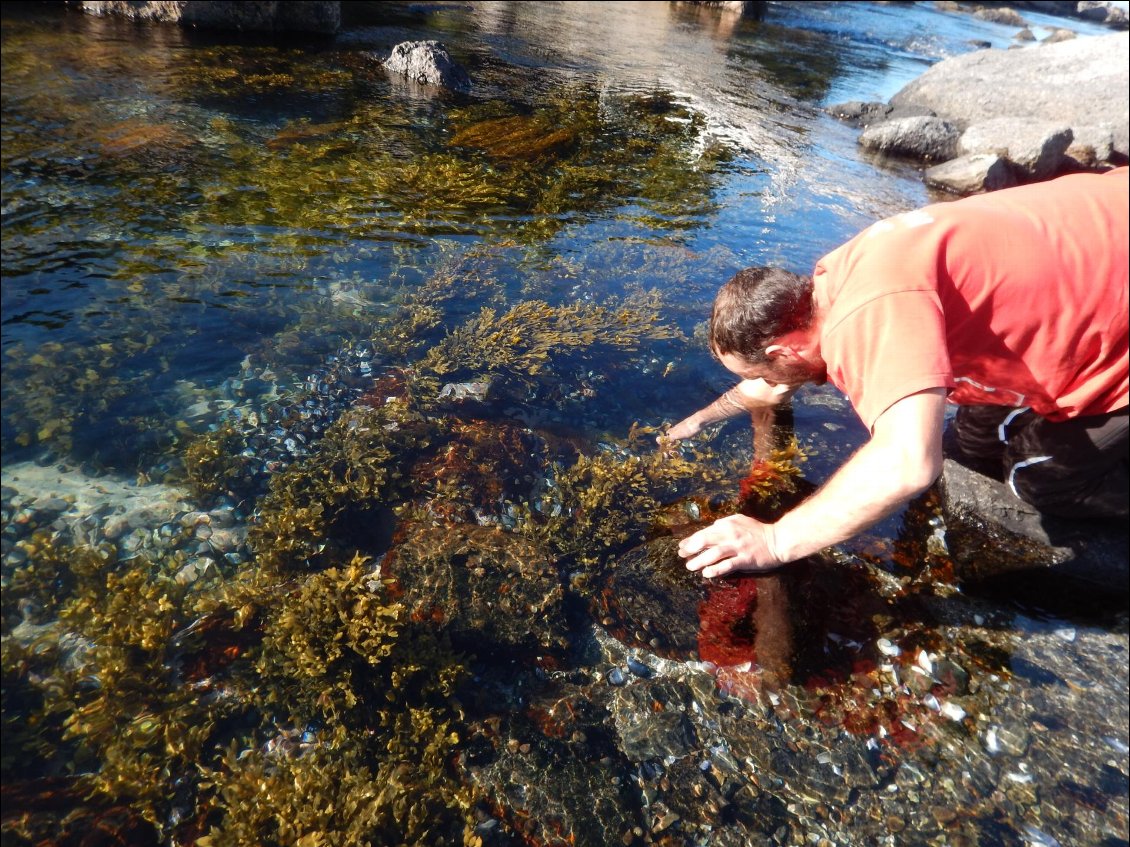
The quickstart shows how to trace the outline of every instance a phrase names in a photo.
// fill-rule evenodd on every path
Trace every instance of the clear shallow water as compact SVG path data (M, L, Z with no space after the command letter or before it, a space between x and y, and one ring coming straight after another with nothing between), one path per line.
M425 677L454 680L465 666L473 683L415 684L415 731L363 689L331 680L368 678L320 642L287 652L287 620L334 621L316 597L346 591L319 574L348 565L348 549L379 557L390 546L384 524L410 528L414 509L458 527L430 544L459 558L466 521L523 529L548 548L581 607L623 550L655 532L650 520L606 541L596 529L657 507L614 485L602 522L588 525L560 482L577 452L628 462L651 455L650 437L629 442L629 426L657 427L703 405L729 383L695 338L717 285L744 265L778 263L799 271L873 220L929 201L915 168L861 158L853 132L820 112L837 100L886 98L937 58L969 49L973 38L1006 47L1015 30L917 4L772 4L768 21L727 23L717 13L669 4L365 4L335 41L315 46L225 38L38 10L5 12L3 35L3 450L5 469L5 754L38 761L36 779L95 774L98 808L124 809L117 824L181 843L212 826L253 831L240 790L313 760L296 756L273 769L219 763L222 748L309 750L389 776L388 761L359 739L366 732L409 761L457 760L455 783L488 839L522 839L522 816L539 820L532 842L561 825L583 834L580 786L614 809L597 821L641 839L704 839L712 823L683 810L679 827L648 811L681 789L713 798L724 838L900 840L896 819L930 828L928 837L1021 843L1048 829L1064 843L1125 836L1125 695L1125 625L1066 624L1054 615L1017 616L1011 604L948 598L945 565L921 546L930 533L928 504L864 539L841 566L846 612L803 575L788 587L796 607L823 595L823 625L798 628L793 687L766 693L740 673L721 687L756 705L742 729L727 724L709 672L667 667L630 636L635 614L611 587L606 615L626 640L602 641L585 614L548 607L575 623L566 655L541 664L502 627L493 636L519 657L499 661L484 642L466 666L430 643ZM322 540L297 535L278 514L338 492L301 487L319 474L312 467L262 502L266 480L313 453L325 428L382 374L380 401L405 397L393 376L405 366L457 387L491 375L496 388L481 405L428 408L425 428L398 417L386 463L404 486L350 490L335 504L349 520L304 525ZM634 335L622 344L558 345L535 376L500 361L535 333L529 321L492 348L487 361L444 370L429 355L487 305L498 315L536 299L558 308L616 305L648 291L658 320L684 336ZM882 742L898 713L920 728L937 709L886 679L880 640L958 664L973 682L936 691L968 712L901 753ZM793 422L809 478L821 480L863 437L857 420L835 394L816 390L798 399ZM388 78L377 64L395 42L426 37L443 40L476 80L469 97L433 93ZM750 790L749 774L656 789L674 751L696 757L720 746L793 776L760 782L756 810L717 799ZM651 702L681 703L694 717L694 743L671 745L667 724L641 719L642 688L604 682L630 651L668 673L649 683ZM819 807L848 803L812 765L846 768L862 748L887 757L853 787L873 820L830 819ZM535 782L509 745L570 764L557 798L517 799L499 785ZM76 554L50 551L71 538L113 545L110 572L133 579L141 560L153 590L103 585ZM413 773L397 802L447 821L460 809L433 803L452 775L441 766ZM715 440L729 481L714 483L714 499L729 497L750 459L749 431L734 423ZM231 460L254 478L234 496L178 488ZM139 709L128 693L138 680L162 679L159 696ZM240 439L193 453L201 435L235 425ZM657 499L687 519L685 479ZM193 776L199 763L232 793L222 802ZM540 741L523 721L544 711L560 722ZM838 710L858 696L871 720L847 724ZM373 830L429 841L400 817ZM602 741L550 749L561 728ZM997 726L1031 740L994 753ZM216 634L189 649L174 637L193 627ZM1075 757L1071 791L1048 763ZM596 703L586 718L563 718L560 703ZM966 768L980 776L964 793L945 788ZM837 705L822 724L804 691ZM160 715L168 746L153 743L150 713ZM311 586L294 609L282 601L296 583ZM170 760L155 798L139 791ZM405 669L361 664L369 673L403 679ZM553 640L532 623L539 660ZM557 507L588 535L553 524ZM280 816L306 820L310 810L298 801ZM84 650L65 640L75 633L107 652ZM365 717L335 701L360 697ZM524 504L550 518L522 522ZM612 770L571 771L609 758Z

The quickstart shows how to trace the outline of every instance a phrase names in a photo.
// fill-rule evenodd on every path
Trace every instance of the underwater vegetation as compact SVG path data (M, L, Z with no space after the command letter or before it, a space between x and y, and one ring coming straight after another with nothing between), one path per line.
M33 755L44 761L42 779L55 775L61 755L93 809L129 807L159 840L197 837L204 843L415 843L479 838L483 794L455 778L446 764L465 738L470 662L501 652L535 666L532 654L565 656L571 648L566 569L590 566L646 538L674 499L722 479L705 452L664 456L636 452L651 430L633 430L622 443L590 454L583 442L515 424L482 398L460 401L440 390L447 380L481 379L506 388L504 397L529 396L592 365L594 350L639 355L655 343L679 340L679 332L661 321L656 295L570 306L520 300L504 312L479 311L429 345L422 340L467 307L453 274L430 289L431 312L412 331L341 351L327 369L310 378L305 402L238 416L184 443L183 474L201 504L223 503L236 494L255 503L247 538L252 558L223 560L207 579L179 580L184 554L144 556L116 547L70 546L58 530L20 541L27 563L5 576L5 769ZM252 456L263 431L293 420L294 410L354 398L286 457L261 464ZM46 819L32 808L22 824L4 824L17 843L30 843ZM370 362L407 354L406 366L374 370Z
M7 277L32 286L49 271L60 271L59 289L89 292L73 307L41 312L35 295L14 305L23 321L76 333L88 343L7 344L3 353L6 378L37 391L5 393L4 449L23 447L93 455L100 466L131 471L178 447L189 431L170 424L177 401L168 384L187 360L226 351L233 365L249 353L269 355L270 366L300 375L344 340L387 329L390 358L433 336L448 305L430 296L450 281L418 271L424 240L473 233L490 242L538 250L562 228L591 215L608 215L620 208L660 230L698 224L727 158L722 150L700 145L702 126L694 114L665 95L606 95L579 83L550 93L535 110L495 101L451 107L436 130L447 141L437 146L395 106L357 100L340 120L318 124L299 119L279 129L207 111L191 100L168 105L169 115L138 118L127 101L95 109L65 76L50 76L27 132L7 132L4 154L6 204L4 258ZM505 304L488 269L477 286L465 262L454 299L492 310ZM35 148L37 121L75 121L73 106L91 131L68 134L63 147ZM181 68L179 52L169 79L141 68L148 85L178 85L176 79L210 66L225 67L222 57ZM375 246L406 235L377 276L369 269ZM108 315L125 309L136 318L128 333L107 328ZM495 321L543 320L529 304ZM599 336L599 316L587 306L572 322L586 321ZM116 445L98 436L114 424ZM308 287L272 280L315 279ZM268 351L257 350L255 339L272 338ZM251 56L251 65L287 60ZM237 72L241 84L263 75ZM341 75L373 73L350 66ZM652 291L660 279L642 281Z
M664 90L622 90L570 70L557 76L487 58L491 96L421 99L394 86L355 42L309 50L183 39L172 29L135 51L140 27L93 23L106 38L76 37L74 19L52 36L4 18L4 368L0 660L4 844L325 845L626 845L1021 844L1048 830L1067 843L1125 842L1124 705L1087 683L1121 672L1109 655L1088 656L1090 632L1060 633L1036 621L1021 639L1008 619L954 590L943 538L928 503L894 542L801 564L788 575L705 582L682 566L676 539L734 510L773 515L810 491L799 462L826 445L783 441L751 462L749 429L734 424L672 450L655 449L663 418L716 392L700 319L715 286L746 261L709 230L731 162L697 111ZM28 493L39 479L84 483L49 507ZM404 12L458 23L464 5ZM144 509L102 490L123 478ZM1063 698L1080 694L1088 708L1064 720ZM8 459L29 471L9 487Z

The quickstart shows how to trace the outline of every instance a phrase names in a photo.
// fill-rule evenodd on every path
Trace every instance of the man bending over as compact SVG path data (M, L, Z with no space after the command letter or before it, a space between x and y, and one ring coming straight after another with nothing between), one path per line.
M819 261L811 278L765 267L741 270L717 293L710 321L710 347L720 363L743 380L709 406L673 426L660 442L691 437L705 425L751 409L784 401L803 383L830 381L848 397L870 433L870 438L816 493L772 525L741 515L728 516L683 540L679 548L688 568L709 577L774 568L848 539L892 513L928 488L940 474L945 403L959 404L954 422L957 445L970 463L1008 483L1015 494L1048 515L1126 519L1128 512L1128 424L1130 343L1128 289L1130 170L1125 167L1103 174L1081 174L930 206L878 222Z

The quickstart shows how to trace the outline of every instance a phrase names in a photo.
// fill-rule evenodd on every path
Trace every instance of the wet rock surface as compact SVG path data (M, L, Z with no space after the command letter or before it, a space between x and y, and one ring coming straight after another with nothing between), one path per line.
M1015 496L1005 485L966 467L953 459L945 459L941 487L947 515L949 546L962 577L971 581L1000 578L1009 572L1053 572L1056 577L1105 592L1126 593L1130 555L1127 528L1103 521L1071 521L1044 515Z
M457 91L468 91L471 86L471 81L465 69L451 58L445 46L437 40L406 42L395 45L390 54L382 63L390 73L403 76L417 83L448 88Z

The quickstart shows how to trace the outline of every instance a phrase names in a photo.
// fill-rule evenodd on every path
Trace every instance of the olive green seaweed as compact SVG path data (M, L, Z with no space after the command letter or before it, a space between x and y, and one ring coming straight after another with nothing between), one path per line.
M680 453L666 454L654 450L639 456L620 449L579 456L572 466L554 468L553 483L535 503L520 503L517 531L562 556L587 566L606 563L610 555L642 541L659 525L662 509L695 490L716 490L726 484L728 472L708 451L698 451L688 457Z
M357 525L378 521L380 508L390 508L410 481L403 479L405 457L428 446L434 427L403 401L384 404L378 408L358 406L347 412L327 430L312 456L274 476L260 507L259 520L252 526L247 539L257 554L257 565L271 573L293 573L349 563L357 552L364 552L344 529L347 524Z
M607 304L577 303L554 306L539 300L522 300L501 314L487 307L426 352L418 370L449 378L498 373L533 382L550 374L567 372L567 366L614 352L621 355L639 351L646 342L681 338L679 330L662 322L660 316L661 296L655 292L647 292L621 302L610 300Z

